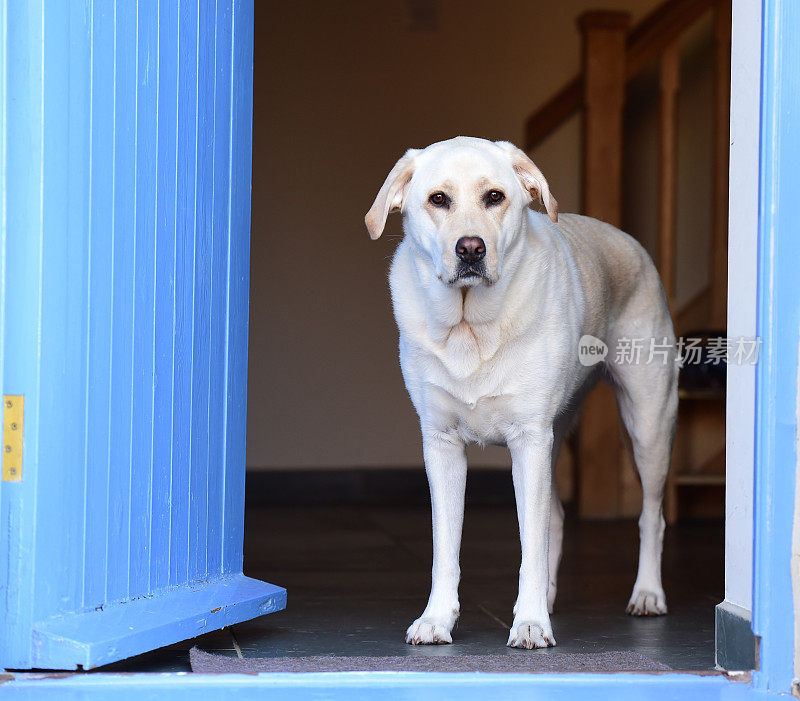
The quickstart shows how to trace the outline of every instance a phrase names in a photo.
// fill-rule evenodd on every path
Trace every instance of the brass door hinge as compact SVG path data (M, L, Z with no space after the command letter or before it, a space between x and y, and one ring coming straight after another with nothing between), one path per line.
M24 402L24 395L3 395L3 440L2 481L22 481L23 442Z

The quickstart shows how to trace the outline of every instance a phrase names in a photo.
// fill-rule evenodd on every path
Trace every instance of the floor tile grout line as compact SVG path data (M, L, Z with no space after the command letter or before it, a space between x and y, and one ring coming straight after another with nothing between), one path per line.
M390 531L381 524L378 520L373 517L370 508L367 511L367 518L374 528L380 532L396 545L400 547L410 554L418 561L423 560L415 550L399 539ZM496 622L504 629L508 629L511 627L492 612L482 603L473 602L470 597L464 597L460 594L460 598L466 603L470 605L475 605L478 609L492 620Z
M234 648L236 652L239 659L244 659L244 657L241 648L232 628L228 628L228 632L230 633Z
M397 546L403 549L417 561L424 561L425 559L420 556L415 549L409 546L403 541L397 538L390 530L386 528L377 520L372 516L371 509L367 509L367 519L375 529L381 533Z
M491 619L499 624L501 628L509 630L510 626L497 616L489 609L482 603L478 604L477 608Z

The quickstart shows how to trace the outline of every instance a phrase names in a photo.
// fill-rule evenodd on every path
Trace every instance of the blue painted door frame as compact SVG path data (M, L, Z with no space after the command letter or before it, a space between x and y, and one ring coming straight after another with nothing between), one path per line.
M798 376L800 332L800 278L797 267L800 256L800 47L800 4L794 0L763 0L762 81L760 144L758 328L763 350L757 370L756 399L754 545L753 632L760 637L759 669L754 676L755 689L787 693L794 679L794 624L795 618L790 563L798 455Z
M0 482L0 667L73 669L100 665L284 607L285 590L242 575L249 265L253 20L253 0L4 0L0 3L2 235L0 242L0 372L4 395L24 395L22 478Z
M758 327L762 343L757 379L756 416L755 551L753 569L753 628L760 641L759 667L748 684L723 678L681 674L653 675L527 675L380 673L225 675L97 675L45 680L15 679L5 687L21 699L48 698L69 699L101 697L113 690L119 701L144 697L179 699L194 697L200 692L222 699L297 699L307 698L350 699L457 698L461 701L487 698L519 698L525 694L538 699L594 698L601 699L728 699L763 698L790 694L793 681L794 613L790 573L790 556L797 463L798 349L800 342L800 277L796 270L800 254L800 170L800 42L800 4L793 0L763 0L762 102L760 176Z

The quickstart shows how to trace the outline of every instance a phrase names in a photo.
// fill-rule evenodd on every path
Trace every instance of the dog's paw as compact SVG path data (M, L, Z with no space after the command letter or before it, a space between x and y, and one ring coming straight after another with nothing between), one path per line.
M667 607L665 597L663 590L651 591L640 589L635 589L626 608L626 613L635 616L658 616L667 614Z
M511 628L507 646L524 649L544 648L557 645L551 629L545 629L540 625L533 622L524 622L515 625Z
M413 645L430 644L447 644L452 643L452 639L449 627L433 619L427 618L419 618L411 624L407 630L405 639L406 643Z

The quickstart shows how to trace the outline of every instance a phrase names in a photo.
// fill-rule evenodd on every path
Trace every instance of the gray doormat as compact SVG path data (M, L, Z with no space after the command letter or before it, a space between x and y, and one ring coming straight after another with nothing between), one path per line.
M366 657L362 656L269 657L255 658L243 658L207 653L194 646L190 651L191 671L201 673L231 673L381 671L519 673L603 672L668 672L671 668L639 653L628 651L611 651L596 653L541 653L521 651L503 654L473 655L423 655Z

